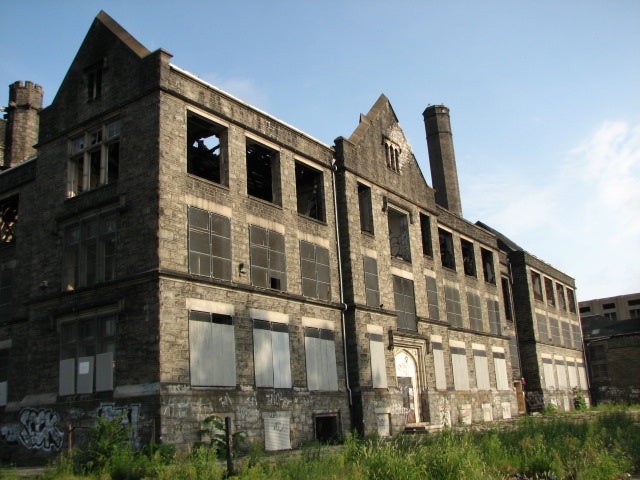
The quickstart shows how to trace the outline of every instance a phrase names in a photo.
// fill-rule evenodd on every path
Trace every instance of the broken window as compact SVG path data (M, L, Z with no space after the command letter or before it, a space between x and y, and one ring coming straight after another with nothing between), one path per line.
M423 254L432 258L433 254L431 228L430 217L420 212L420 221L422 242Z
M548 278L545 277L544 280L545 290L547 301L548 304L554 306L555 308L556 303L553 286L552 280Z
M10 357L10 352L11 340L8 341L0 342L0 407L6 406L7 402L8 390L8 376Z
M504 304L505 317L508 322L513 322L513 312L512 310L513 306L512 301L511 290L508 278L502 276L501 282Z
M447 231L442 229L438 229L440 249L440 253L442 266L450 269L455 270L456 266L454 249L452 232Z
M289 337L289 328L286 323L272 322L254 319L253 324L254 359L255 381L257 387L286 388L291 388L292 384L290 360Z
M451 326L457 327L461 327L463 326L461 305L459 289L449 286L445 286L445 298L447 318Z
M323 300L329 300L331 295L331 281L330 276L329 253L328 249L305 241L300 241L300 254L302 285L302 294L309 297L317 298Z
M231 280L231 227L229 218L221 215L190 206L188 210L189 234L189 269L190 273L204 276Z
M304 215L322 221L326 221L324 196L323 173L300 162L296 162L295 169L297 200L297 209L299 214Z
M364 281L365 287L366 305L372 307L377 308L381 307L380 302L379 281L378 277L377 262L378 261L374 258L363 256Z
M543 297L541 277L537 272L531 271L531 276L532 288L535 301L536 300L542 301Z
M415 302L413 281L405 278L393 275L393 281L395 308L397 313L398 325L397 323L398 329L417 331L417 328L415 310Z
M575 313L576 313L576 304L574 292L572 289L567 287L566 290L567 294L567 298L568 308L570 312Z
M430 276L426 276L426 285L429 316L430 320L439 320L439 308L438 293L436 279Z
M483 331L483 325L482 312L481 301L480 296L476 294L471 292L467 292L467 299L468 309L470 324L470 329L478 331Z
M228 315L197 311L189 311L189 342L190 376L191 386L236 386L236 362L233 318Z
M558 304L559 308L563 310L567 310L566 302L564 293L564 289L562 285L558 283L556 283L556 287Z
M489 250L481 248L481 255L483 267L484 279L486 283L496 284L496 279L495 274L493 253Z
M206 119L189 112L187 116L187 169L188 173L221 185L228 185L227 150L227 129Z
M12 305L12 293L13 273L13 269L9 268L0 270L0 324L3 324L11 319Z
M401 259L411 263L411 261L408 220L408 216L404 213L388 208L388 218L389 238L391 257Z
M461 239L461 247L463 259L463 266L465 275L476 277L476 272L475 255L473 243L463 239Z
M247 139L246 148L246 159L247 191L248 195L279 205L281 204L279 187L280 185L279 162L278 152L254 141Z
M338 386L336 360L336 354L335 333L333 330L310 327L304 327L305 341L305 348L307 379L307 387L309 391L315 391L319 390L330 391L338 391Z
M487 307L489 319L490 333L497 335L502 335L502 327L500 319L499 310L499 301L492 299L487 299Z
M284 236L278 232L251 225L250 228L250 248L251 276L252 284L256 286L278 290L286 290L286 276L285 247Z
M116 315L107 315L65 322L60 325L60 352L59 395L82 394L113 390L114 378Z
M73 290L79 287L89 286L114 279L116 266L116 214L106 214L104 215L91 217L67 226L64 232L63 290Z
M119 121L115 121L84 133L70 140L70 157L68 166L67 193L68 197L72 197L106 184L115 182L119 176L120 142L121 125Z
M100 98L102 94L103 67L103 63L102 61L98 63L91 66L85 70L85 78L87 89L87 100L90 102L96 100Z
M358 193L359 207L361 231L373 234L374 230L372 203L371 188L365 185L358 183Z
M18 219L18 195L7 198L0 201L0 245L9 245L15 243L16 224Z

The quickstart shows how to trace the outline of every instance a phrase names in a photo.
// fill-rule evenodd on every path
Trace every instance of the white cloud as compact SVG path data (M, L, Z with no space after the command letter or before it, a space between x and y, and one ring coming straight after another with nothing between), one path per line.
M621 121L605 122L582 142L557 161L555 169L552 162L545 162L545 170L548 174L542 181L525 177L511 170L505 169L499 175L476 177L468 182L472 186L464 199L464 205L473 205L474 215L502 232L531 253L575 278L580 299L603 297L640 291L640 124L632 125Z

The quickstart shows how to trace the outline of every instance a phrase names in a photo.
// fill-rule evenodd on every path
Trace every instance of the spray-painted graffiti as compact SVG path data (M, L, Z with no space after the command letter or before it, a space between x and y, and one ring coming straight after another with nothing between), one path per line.
M0 435L9 443L18 443L20 433L21 429L21 426L17 424L9 424L1 427L0 430Z
M449 401L445 398L441 398L439 402L440 424L444 427L451 427L451 405Z
M130 426L130 439L137 450L141 447L141 442L139 434L139 426L141 415L141 405L138 404L130 405L117 406L113 403L102 403L97 410L97 415L110 421L120 419L120 422Z
M20 422L21 428L18 436L18 440L25 448L34 450L57 451L61 449L64 438L64 432L57 427L60 420L58 413L48 409L42 409L24 408L20 414Z

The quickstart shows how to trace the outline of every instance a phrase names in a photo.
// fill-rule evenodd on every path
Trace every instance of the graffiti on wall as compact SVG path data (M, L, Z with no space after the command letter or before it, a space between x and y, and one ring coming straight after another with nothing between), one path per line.
M121 423L130 427L130 439L137 450L141 448L141 441L139 433L139 429L141 416L141 405L139 404L117 406L113 403L101 403L97 410L97 415L109 421L119 419Z
M64 432L58 426L60 419L58 413L49 409L43 409L25 408L21 410L18 424L10 424L2 426L0 433L5 440L10 443L18 443L30 450L59 451L62 447L64 439Z

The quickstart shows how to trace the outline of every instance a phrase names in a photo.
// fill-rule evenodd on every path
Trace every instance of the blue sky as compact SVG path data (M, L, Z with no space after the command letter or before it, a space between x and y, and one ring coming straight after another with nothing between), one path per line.
M337 136L349 136L357 125L359 113L366 113L382 92L389 98L426 177L430 179L422 112L429 104L445 104L450 108L464 216L471 221L481 220L504 233L531 253L576 279L579 300L640 292L640 0L491 1L276 1L151 1L35 0L3 3L3 25L0 31L0 87L16 80L31 80L45 87L45 105L51 101L95 15L102 8L151 51L161 47L173 54L173 63L331 145ZM0 105L7 102L8 88L0 96Z

